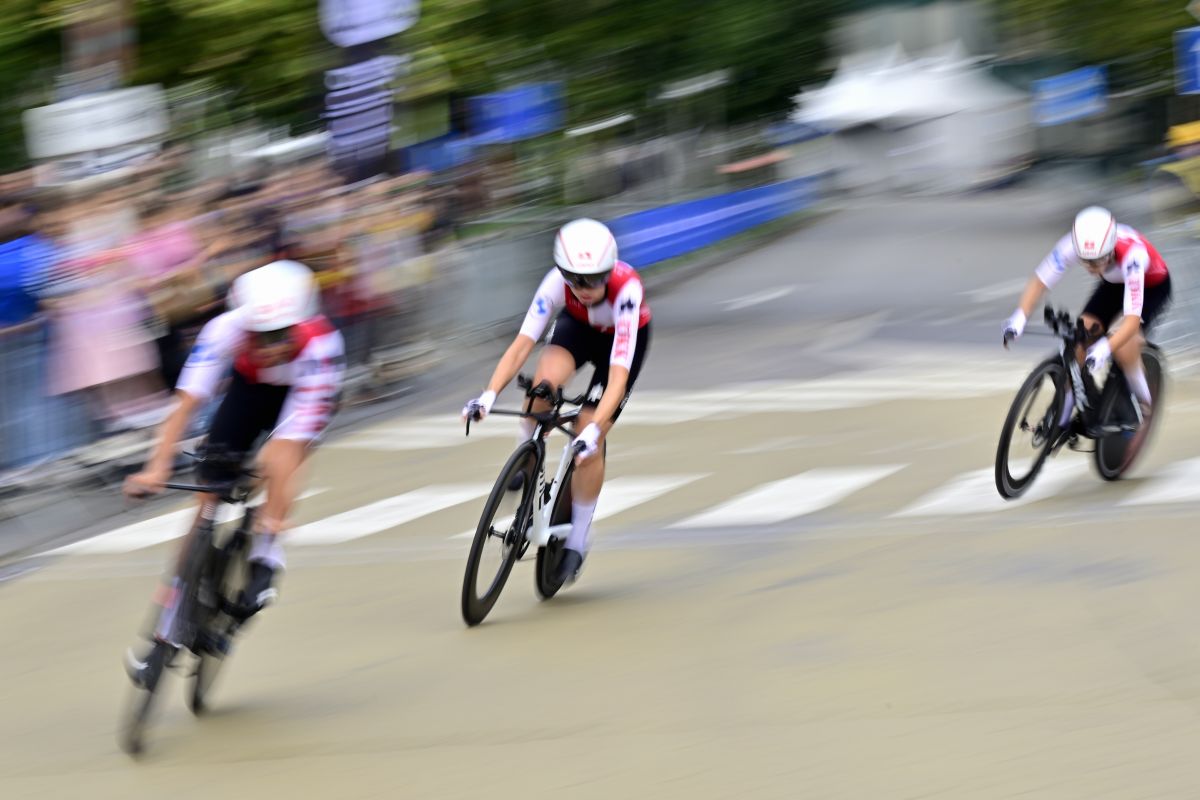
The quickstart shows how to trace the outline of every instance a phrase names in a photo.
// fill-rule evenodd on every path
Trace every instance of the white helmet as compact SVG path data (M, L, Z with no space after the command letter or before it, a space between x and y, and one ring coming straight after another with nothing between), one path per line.
M264 332L280 330L305 321L318 313L318 294L315 279L310 269L297 261L279 260L247 272L234 280L229 297L229 307L243 311L243 328L249 331Z
M557 234L554 247L554 261L567 276L600 276L612 272L617 258L617 244L614 236L604 224L590 218L581 218L565 224Z
M1098 206L1091 206L1080 211L1076 217L1072 231L1072 238L1076 255L1082 260L1095 260L1106 256L1113 252L1117 237L1116 222L1110 211Z

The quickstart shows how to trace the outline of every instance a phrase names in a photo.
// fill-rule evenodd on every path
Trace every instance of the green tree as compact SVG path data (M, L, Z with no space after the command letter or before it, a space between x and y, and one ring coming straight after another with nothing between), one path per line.
M1081 64L1109 64L1110 81L1119 86L1132 87L1171 79L1174 67L1173 46L1173 31L1197 24L1186 10L1184 0L996 0L1001 29L1016 49L1071 57Z

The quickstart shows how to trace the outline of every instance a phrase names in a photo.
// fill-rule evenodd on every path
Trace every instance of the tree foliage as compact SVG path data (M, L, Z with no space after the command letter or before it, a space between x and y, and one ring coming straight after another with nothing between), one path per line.
M413 78L426 91L450 88L463 95L489 91L521 79L561 79L567 82L570 119L579 121L644 107L667 81L730 68L734 82L726 91L725 115L732 120L784 110L800 85L818 78L824 56L825 35L840 0L747 0L719 3L690 0L423 0L420 17L415 27L386 45L392 49L414 54L417 65L434 65L441 74ZM323 71L338 64L339 54L322 36L317 22L318 0L137 0L136 67L128 83L160 83L170 87L198 81L230 92L232 101L245 115L271 122L315 126L324 101ZM13 91L4 129L0 126L0 158L10 164L20 151L19 115L10 112L50 98L47 90L60 59L62 30L76 0L7 0L0 4L0 77Z
M1111 80L1118 86L1132 87L1171 79L1174 70L1173 35L1176 30L1198 24L1187 11L1185 0L997 0L998 13L1008 38L1016 44L1035 44L1045 52L1071 57L1080 64L1108 64Z

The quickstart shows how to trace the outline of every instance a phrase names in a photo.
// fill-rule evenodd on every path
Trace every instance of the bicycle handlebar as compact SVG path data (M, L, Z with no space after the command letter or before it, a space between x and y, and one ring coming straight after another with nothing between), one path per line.
M543 425L549 425L562 430L569 435L573 433L560 423L573 419L577 414L577 410L573 410L564 415L559 411L563 405L582 406L586 398L585 393L574 397L565 397L560 386L554 390L546 380L535 386L530 377L520 373L517 377L518 386L523 389L528 400L543 399L552 403L552 408L543 412L517 411L502 409L494 409L488 413L495 415L510 416L531 419ZM471 422L480 420L468 414L466 421L466 436L470 435Z

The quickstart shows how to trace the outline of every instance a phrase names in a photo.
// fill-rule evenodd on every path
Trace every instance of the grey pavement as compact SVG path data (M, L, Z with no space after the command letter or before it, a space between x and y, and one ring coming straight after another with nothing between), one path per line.
M193 720L180 701L185 675L171 677L145 760L132 763L115 748L116 716L128 690L118 662L180 530L162 506L103 523L103 534L15 564L0 586L0 796L5 798L251 795L270 791L300 797L637 797L1006 798L1191 797L1197 780L1190 745L1200 733L1200 643L1191 614L1199 600L1193 517L1199 493L1200 380L1185 374L1174 380L1159 438L1132 477L1111 485L1096 479L1085 454L1064 452L1052 461L1028 498L1005 504L990 485L996 436L1017 384L1047 346L1032 336L1005 353L996 334L1023 281L1075 211L1071 187L1035 185L964 198L858 198L835 215L650 295L657 323L646 371L613 437L593 550L580 583L546 604L534 598L531 565L520 563L487 623L469 631L459 619L458 600L470 530L515 433L509 421L493 417L464 439L457 409L487 376L486 348L454 364L396 409L349 429L318 454L291 540L280 602L246 631L215 690L211 716ZM1077 308L1087 287L1075 280L1054 294Z

